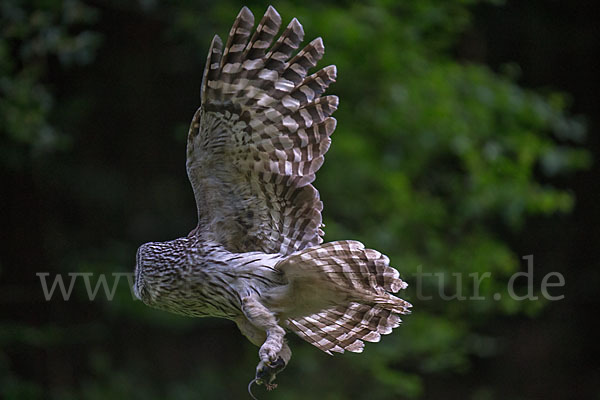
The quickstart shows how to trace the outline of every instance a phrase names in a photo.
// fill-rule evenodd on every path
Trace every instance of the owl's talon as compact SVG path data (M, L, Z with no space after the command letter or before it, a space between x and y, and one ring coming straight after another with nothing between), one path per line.
M256 372L255 382L259 385L263 383L268 391L275 389L277 385L272 383L275 379L277 374L283 370L286 366L286 365L282 357L278 357L274 362L266 362L262 361L258 364Z

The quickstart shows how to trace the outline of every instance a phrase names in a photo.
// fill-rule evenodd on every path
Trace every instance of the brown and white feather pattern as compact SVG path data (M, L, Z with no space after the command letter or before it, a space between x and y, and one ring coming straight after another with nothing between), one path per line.
M205 70L201 97L203 102L192 123L188 140L188 173L197 199L200 221L199 228L208 229L229 251L257 251L286 254L322 243L321 216L322 205L317 190L311 185L329 147L336 122L330 115L337 109L338 99L334 96L320 97L336 76L335 66L329 66L308 77L308 72L323 55L324 47L321 38L314 40L292 57L292 53L300 47L304 33L298 21L293 19L276 42L271 46L282 19L270 6L251 38L254 15L246 8L242 9L235 21L224 49L218 35L213 39Z
M362 243L355 241L336 241L302 251L282 261L279 265L292 285L297 284L307 286L309 282L314 290L307 295L318 296L318 292L326 292L335 291L339 295L334 299L345 304L335 304L311 315L298 318L290 318L286 320L288 327L301 337L327 353L348 351L361 352L364 345L363 341L378 342L381 335L391 333L401 322L399 314L409 313L410 304L392 294L408 286L400 278L397 270L389 266L389 258L373 249L366 249Z
M330 145L336 122L331 116L338 106L338 97L322 95L336 77L336 66L329 66L309 74L324 54L323 42L319 37L300 49L304 33L299 22L294 18L275 41L282 20L273 7L269 7L253 33L254 17L245 6L236 18L225 46L217 35L213 38L204 72L201 95L202 105L195 114L188 134L187 153L187 171L196 199L199 219L197 227L187 237L165 242L146 243L138 249L135 294L150 306L189 316L217 316L235 320L244 334L261 347L259 370L280 355L286 364L292 354L283 340L283 328L287 328L325 352L362 351L365 341L375 342L400 324L400 314L406 314L411 305L393 294L407 287L386 256L355 241L340 241L322 244L321 213L323 206L312 183Z

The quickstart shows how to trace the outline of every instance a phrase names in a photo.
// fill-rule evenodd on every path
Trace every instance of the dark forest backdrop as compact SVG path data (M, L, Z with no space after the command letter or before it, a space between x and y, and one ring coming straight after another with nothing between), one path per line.
M597 290L600 231L598 164L594 162L600 150L597 70L600 66L598 10L585 1L511 1L443 0L397 1L373 0L365 2L335 1L274 2L285 23L295 16L304 26L307 41L322 35L327 51L320 65L337 64L340 78L329 90L341 98L333 144L315 183L325 204L326 241L352 237L387 254L410 285L405 296L416 307L400 328L359 355L328 356L297 338L290 338L294 355L274 393L257 392L261 399L552 399L599 398L598 342L590 327L598 308ZM207 46L215 32L224 37L241 6L248 5L259 19L268 4L260 1L108 1L8 0L0 4L0 225L0 397L8 399L212 399L247 398L246 387L257 361L257 349L244 339L232 322L214 319L187 319L152 310L133 300L123 277L111 302L101 289L91 302L82 277L75 281L71 298L64 302L58 289L47 302L38 273L46 273L49 286L59 274L69 286L69 273L88 273L92 289L101 275L133 272L136 249L141 243L182 237L195 226L195 207L185 171L185 138L188 123L199 104L199 89ZM517 301L507 294L507 283L514 272L526 270L526 255L533 255L535 296L546 273L561 272L567 284L550 292L565 297L559 301ZM464 297L474 297L471 274L491 273L478 291L483 300L443 299L460 291ZM518 279L518 294L527 292L525 278ZM440 274L422 278L420 288L416 271Z

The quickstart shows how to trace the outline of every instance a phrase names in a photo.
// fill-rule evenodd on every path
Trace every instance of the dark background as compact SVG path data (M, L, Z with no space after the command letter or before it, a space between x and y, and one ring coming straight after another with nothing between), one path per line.
M309 39L322 34L328 51L321 66L337 63L341 78L329 91L341 97L332 148L316 183L325 204L326 239L355 238L388 254L411 286L405 296L416 306L399 329L361 354L329 357L296 338L290 338L294 356L273 394L257 390L259 398L301 399L306 398L540 399L599 398L598 344L592 326L598 306L597 292L600 233L598 162L600 140L598 134L599 7L590 1L424 2L412 5L389 2L274 3L284 22L297 15ZM194 227L195 207L184 168L186 126L198 105L201 73L208 44L215 31L224 37L241 4L234 2L29 2L9 1L2 5L1 88L2 92L0 300L0 396L8 399L63 398L245 398L245 384L252 378L258 352L229 321L187 319L152 310L133 300L123 281L113 301L89 300L80 281L71 299L45 301L36 272L50 272L49 279L72 272L133 272L136 248L142 243L181 237ZM493 271L493 282L482 288L486 302L419 301L414 292L416 267L447 274ZM556 270L565 276L564 299L556 302L491 301L491 294L505 287L511 273L526 269L522 256L534 254L536 286L545 274ZM476 158L497 142L507 154L501 165ZM473 145L473 154L456 151L454 139L465 136ZM469 101L485 89L496 101ZM252 2L248 4L258 19L267 4ZM428 282L427 292L436 294L436 282ZM515 102L501 102L507 92ZM365 51L376 60L367 63Z
M536 220L530 224L514 244L522 254L530 252L536 256L536 265L556 265L559 259L569 277L564 300L546 312L542 320L519 321L503 327L505 337L510 338L509 350L498 360L491 362L490 370L496 385L504 388L506 395L530 394L533 398L592 398L598 396L599 367L596 362L599 347L588 321L599 303L593 282L597 282L600 238L598 201L600 192L598 163L594 162L588 170L554 183L572 189L578 201L571 216L560 221ZM596 160L600 150L597 92L600 88L597 77L600 64L599 27L594 21L600 13L597 4L585 2L535 1L520 2L511 0L503 7L482 6L476 9L474 27L463 44L466 48L461 52L464 57L484 62L496 69L504 62L511 60L519 65L522 72L519 82L524 86L545 90L556 88L571 94L572 110L587 117L589 133L586 146L594 152ZM469 53L468 46L474 46L476 50Z

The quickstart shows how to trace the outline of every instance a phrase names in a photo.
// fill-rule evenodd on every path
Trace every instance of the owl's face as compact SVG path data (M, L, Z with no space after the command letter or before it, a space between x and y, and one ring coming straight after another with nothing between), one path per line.
M135 280L133 290L136 297L140 300L146 303L145 298L149 298L146 288L144 284L144 277L143 273L144 269L143 258L144 244L138 248L136 255Z
M193 277L189 276L187 265L186 248L182 239L172 241L162 242L152 242L144 244L138 248L136 258L134 292L135 296L145 304L154 308L165 309L171 311L178 308L183 301L193 296L194 292L188 286Z
M155 307L159 307L161 300L161 294L172 290L170 284L177 269L177 264L169 261L169 249L165 249L163 243L155 243L153 242L144 244L138 248L136 256L135 281L133 290L136 297L141 300L144 304Z

